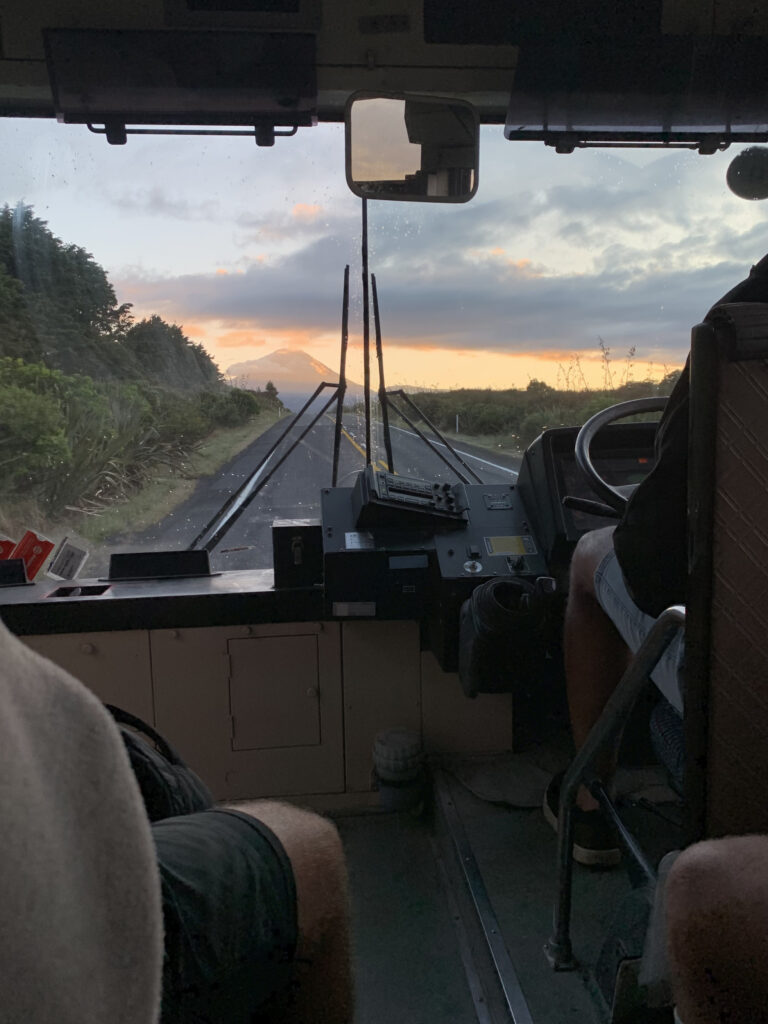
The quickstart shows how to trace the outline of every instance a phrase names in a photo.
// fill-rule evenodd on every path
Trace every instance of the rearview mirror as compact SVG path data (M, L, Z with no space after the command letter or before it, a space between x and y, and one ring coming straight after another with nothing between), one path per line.
M363 198L407 201L456 203L469 201L476 192L478 175L479 125L476 110L466 101L421 96L356 93L347 102L345 114L346 173L348 184L353 193Z

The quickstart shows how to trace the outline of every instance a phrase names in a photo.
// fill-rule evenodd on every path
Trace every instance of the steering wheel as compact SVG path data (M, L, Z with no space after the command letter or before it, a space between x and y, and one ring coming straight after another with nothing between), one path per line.
M653 397L631 400L613 405L597 413L584 423L577 436L575 443L575 456L577 464L589 481L593 488L607 504L621 514L625 510L628 499L638 485L634 484L615 486L608 483L597 471L592 461L590 451L594 437L606 425L620 419L641 413L664 410L667 402L667 397Z

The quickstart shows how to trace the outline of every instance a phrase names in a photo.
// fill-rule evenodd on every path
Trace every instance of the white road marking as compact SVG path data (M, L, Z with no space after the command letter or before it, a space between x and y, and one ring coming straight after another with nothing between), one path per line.
M518 471L505 466L500 465L467 452L462 451L457 448L453 448L457 453L465 457L473 459L483 464L504 472L517 476L520 475ZM418 435L411 431L391 425L390 430L398 430L418 439ZM448 447L440 442L434 441L432 443L440 447Z

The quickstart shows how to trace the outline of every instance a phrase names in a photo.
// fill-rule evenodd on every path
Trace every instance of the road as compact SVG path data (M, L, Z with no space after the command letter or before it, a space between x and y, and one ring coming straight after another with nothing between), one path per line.
M290 438L280 444L263 467L258 481L266 481L210 555L215 571L272 567L271 523L276 519L320 518L320 490L331 485L334 425L332 417L324 416L282 463ZM187 548L228 499L256 469L289 424L284 418L230 461L215 477L201 479L191 497L155 526L111 545L111 551ZM392 427L391 434L396 473L432 480L455 481L459 478L413 431ZM365 429L362 418L345 415L340 450L338 486L351 487L364 464ZM519 459L461 443L456 449L484 484L514 481ZM373 464L380 469L386 468L382 425L374 422L372 434ZM438 450L451 457L442 444Z

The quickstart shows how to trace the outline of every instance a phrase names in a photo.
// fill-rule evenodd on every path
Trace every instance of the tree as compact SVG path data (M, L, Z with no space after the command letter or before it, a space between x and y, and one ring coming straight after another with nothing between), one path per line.
M540 380L534 378L529 381L526 390L527 394L538 399L544 399L555 394L555 389Z
M188 390L219 385L222 379L218 368L203 347L189 340L178 325L169 324L156 314L131 326L126 332L122 343L133 359L142 377L179 390Z

